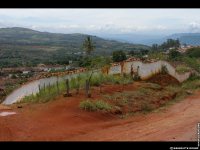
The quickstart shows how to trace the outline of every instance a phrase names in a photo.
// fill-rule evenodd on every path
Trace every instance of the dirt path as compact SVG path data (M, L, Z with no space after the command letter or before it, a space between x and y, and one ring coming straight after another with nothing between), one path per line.
M78 105L84 93L82 93L78 96L72 97L68 99L61 97L57 100L44 104L31 104L17 109L14 105L12 110L8 111L14 111L18 114L0 118L0 140L2 141L40 140L47 141L52 140L81 141L79 140L88 141L125 141L123 140L132 141L196 141L197 133L197 123L200 122L200 92L197 92L196 94L161 111L144 115L136 115L125 119L121 119L114 115L96 112L86 112L79 109ZM135 88L134 87L126 87L128 88ZM93 96L98 97L98 94ZM135 85L136 88L139 85Z
M103 126L103 123L101 130L83 135L77 136L70 139L73 140L107 140L122 141L126 140L131 141L197 141L197 123L200 122L200 109L199 111L200 105L200 92L198 92L197 95L188 98L181 102L176 104L164 111L141 116L142 115L132 117L126 120L113 122Z

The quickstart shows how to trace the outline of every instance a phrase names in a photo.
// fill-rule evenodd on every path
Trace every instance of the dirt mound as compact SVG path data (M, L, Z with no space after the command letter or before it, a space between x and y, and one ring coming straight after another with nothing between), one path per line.
M179 84L179 81L170 75L168 74L159 74L155 75L147 80L147 82L155 83L160 85L163 86L172 85Z

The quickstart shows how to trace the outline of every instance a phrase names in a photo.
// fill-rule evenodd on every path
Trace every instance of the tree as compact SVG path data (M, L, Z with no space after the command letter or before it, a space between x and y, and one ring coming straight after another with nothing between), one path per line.
M83 47L86 52L86 54L90 55L93 50L94 52L95 47L92 41L92 39L89 35L85 40L83 44Z
M159 47L165 50L173 47L176 48L180 47L180 42L177 38L176 40L172 39L166 39L168 40L159 46Z
M88 36L83 43L83 47L87 55L90 55L92 51L94 51L95 46L94 45L91 38L89 37L91 36ZM91 97L90 90L90 83L92 76L94 72L94 68L92 68L90 67L91 63L91 61L89 58L85 65L87 66L89 70L92 70L90 75L88 79L86 81L86 95L87 97ZM84 64L85 63L81 64L84 65Z
M119 62L127 59L125 52L124 52L120 50L121 51L114 51L112 57L113 61L115 62Z
M86 81L86 95L87 97L91 97L90 89L90 85L92 77L94 73L95 72L97 71L98 73L98 69L100 69L105 66L109 66L111 62L110 58L108 57L98 56L92 59L91 60L90 65L86 66L86 67L90 72L88 75L88 79ZM101 89L101 84L100 87Z

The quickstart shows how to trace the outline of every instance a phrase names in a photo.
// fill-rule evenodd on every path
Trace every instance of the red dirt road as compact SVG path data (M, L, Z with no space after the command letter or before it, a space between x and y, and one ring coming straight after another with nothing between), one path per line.
M81 96L83 97L84 92L78 96L74 96L70 98L61 97L54 101L43 104L30 104L26 105L22 108L17 108L14 105L12 110L6 110L15 112L18 114L4 117L0 117L0 140L3 141L58 141L64 140L65 141L197 141L197 123L200 122L200 92L197 92L196 94L158 112L147 114L140 114L124 119L120 119L118 116L110 114L97 112L87 112L79 109L79 104ZM134 89L139 85L135 84L125 88ZM97 93L94 97L98 97ZM114 90L113 86L111 89Z

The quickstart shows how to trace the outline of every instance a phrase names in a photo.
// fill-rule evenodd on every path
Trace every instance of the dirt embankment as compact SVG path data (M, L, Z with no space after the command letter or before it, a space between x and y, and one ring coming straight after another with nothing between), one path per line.
M113 114L104 112L88 112L80 109L79 104L81 100L85 99L84 91L81 91L79 95L72 94L74 95L71 97L66 97L60 96L54 101L43 104L28 104L22 105L22 108L17 108L17 105L13 105L11 110L6 110L14 112L18 114L2 117L0 117L0 141L30 141L34 140L49 141L58 141L62 140L71 141L78 141L82 140L85 141L89 140L96 141L124 141L122 140L131 141L169 141L180 140L184 141L196 140L197 133L196 130L196 126L199 121L200 115L199 111L200 103L199 99L200 92L172 106L158 112L143 114L136 114L128 118L122 119ZM115 86L104 85L103 90L104 94L110 94L122 90L121 85L113 85ZM136 82L123 88L127 91L134 90L141 86L142 82ZM92 98L97 99L102 96L97 87L93 91ZM5 110L0 110L1 112Z
M152 77L147 80L149 82L158 84L162 86L173 85L175 85L180 84L178 80L168 74L158 74Z

